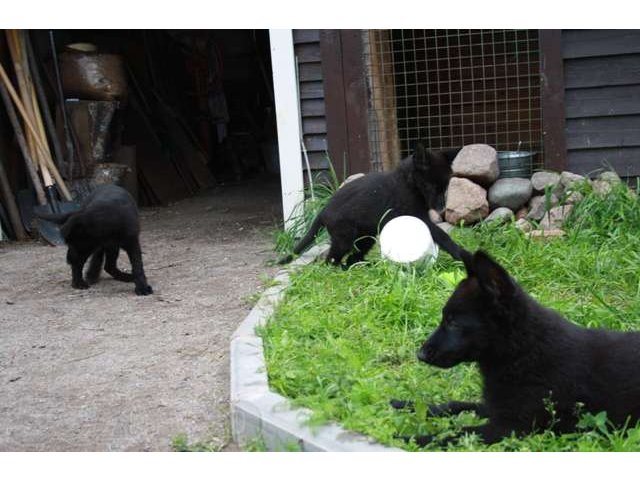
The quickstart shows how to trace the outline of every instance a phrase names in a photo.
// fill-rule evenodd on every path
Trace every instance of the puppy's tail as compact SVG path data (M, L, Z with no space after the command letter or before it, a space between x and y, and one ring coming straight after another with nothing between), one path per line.
M307 249L315 239L318 232L324 225L319 214L314 220L310 228L303 238L296 244L293 250L293 254L288 255L284 257L277 262L280 266L288 263L293 260L294 254L297 255Z
M64 224L72 215L76 213L76 211L71 211L73 212L57 213L34 212L35 216L41 219L50 221L57 224Z

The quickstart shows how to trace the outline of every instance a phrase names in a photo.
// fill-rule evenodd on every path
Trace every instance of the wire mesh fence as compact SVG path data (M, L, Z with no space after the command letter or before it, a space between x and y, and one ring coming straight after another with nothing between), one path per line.
M364 32L365 56L370 96L369 122L374 171L391 168L402 158L410 153L416 141L421 139L432 149L462 146L473 143L486 143L501 151L534 151L534 168L542 167L543 160L539 41L537 30L369 30Z

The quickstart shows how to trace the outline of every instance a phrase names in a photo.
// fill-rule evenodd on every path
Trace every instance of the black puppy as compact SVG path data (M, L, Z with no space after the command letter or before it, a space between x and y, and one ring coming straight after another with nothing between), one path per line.
M455 258L459 259L460 249L446 234L429 219L428 209L440 207L451 175L451 163L460 149L455 149L440 151L429 151L419 142L412 157L405 158L398 167L392 171L371 173L346 184L335 193L323 210L319 213L306 234L294 247L294 253L299 254L311 244L322 227L326 227L331 238L331 246L326 260L338 266L345 255L349 254L345 262L347 267L362 260L375 243L375 237L386 223L397 216L406 215L416 216L427 224L436 243ZM290 255L279 261L280 265L289 262L294 256Z
M551 428L558 433L574 431L578 420L578 403L584 411L594 413L606 411L610 420L621 427L629 418L633 423L640 419L640 332L625 333L598 329L587 329L569 322L556 312L541 305L526 293L506 271L486 254L480 251L473 255L463 250L468 277L460 283L444 307L442 322L417 353L419 360L441 368L450 368L462 362L478 362L483 380L483 403L453 402L428 408L432 415L456 414L462 411L475 411L479 416L488 418L488 422L481 426L464 428L462 433L477 433L485 443L495 443L514 432L518 435L530 434L536 428ZM425 436L414 439L420 446L430 443L434 438ZM392 405L397 408L407 407L407 403L394 401ZM555 411L553 415L549 410L550 401ZM444 442L458 436L447 437Z
M117 280L128 282L135 282L135 294L140 295L148 295L153 292L144 274L139 237L140 230L138 212L135 201L125 189L114 185L101 185L96 188L84 203L81 209L74 212L62 214L38 214L41 218L61 224L61 233L68 247L67 260L72 270L72 287L78 289L88 289L89 285L97 282L104 262L104 270ZM118 269L116 264L120 248L127 252L132 266L132 274L125 273ZM83 278L83 268L90 255L91 259L86 276L86 282Z

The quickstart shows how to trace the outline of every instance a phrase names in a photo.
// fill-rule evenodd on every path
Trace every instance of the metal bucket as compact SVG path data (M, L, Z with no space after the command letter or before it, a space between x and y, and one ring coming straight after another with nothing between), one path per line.
M497 153L500 173L499 178L511 178L513 177L528 178L532 175L532 169L534 152L524 151L501 151Z

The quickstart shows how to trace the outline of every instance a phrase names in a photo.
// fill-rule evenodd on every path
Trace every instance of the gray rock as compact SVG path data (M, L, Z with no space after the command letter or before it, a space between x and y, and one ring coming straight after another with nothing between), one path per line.
M515 216L516 220L518 220L527 216L528 212L529 211L527 207L521 207L520 209L515 212Z
M533 227L529 221L523 218L521 218L515 222L515 226L519 229L524 232L528 232L532 230L534 228Z
M573 208L573 205L567 205L563 206L558 206L553 208L546 213L543 217L539 225L541 229L546 230L557 229L561 229L565 221L569 215Z
M605 180L597 179L592 181L593 192L599 196L605 196L612 190L613 186L612 182Z
M485 218L484 222L500 221L500 223L503 223L514 220L514 212L508 208L504 207L499 207L494 210Z
M454 227L450 223L444 222L441 222L436 225L448 234Z
M560 229L549 229L547 230L535 230L528 232L527 236L532 239L537 239L556 238L561 237L565 235L564 231Z
M483 144L474 144L463 147L454 160L452 166L453 176L458 177L466 178L482 185L488 186L498 178L499 174L499 169L496 150L491 146Z
M550 187L552 191L556 190L561 178L560 174L555 172L551 172L541 171L542 172L537 172L532 175L531 181L534 191L539 192L544 192L546 187Z
M545 195L533 196L529 202L529 212L527 216L528 219L537 221L541 220L547 210L547 206L546 199ZM554 206L556 206L559 202L558 198L553 194L551 194L549 200L549 209Z
M530 179L516 178L504 178L496 181L489 190L488 198L491 205L497 207L506 207L512 210L517 210L522 206L530 199L532 192L532 185Z
M468 179L453 177L450 181L448 188L445 211L445 218L448 223L455 225L463 221L467 224L471 224L481 220L487 216L489 212L489 207L486 196L486 190Z
M429 213L429 217L432 222L436 224L441 223L444 221L441 215L435 210L430 208Z
M608 183L614 184L621 183L621 180L617 173L613 171L604 171L598 175L597 179L603 181L610 182Z
M565 189L570 187L577 182L585 181L586 177L566 171L561 173L561 177L560 181L562 185Z
M564 200L565 205L566 204L575 204L580 202L584 199L584 195L579 192L575 191L572 191L572 192L568 194Z

